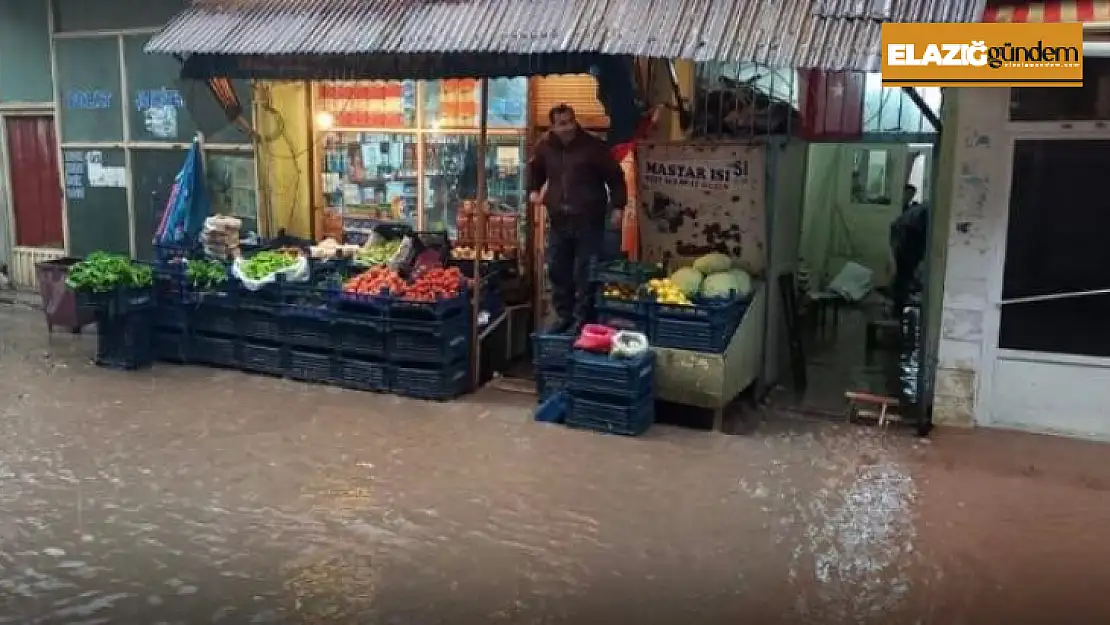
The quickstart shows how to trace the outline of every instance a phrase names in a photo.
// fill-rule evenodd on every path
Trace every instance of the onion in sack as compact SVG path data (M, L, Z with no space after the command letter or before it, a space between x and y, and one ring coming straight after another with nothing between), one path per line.
M650 346L647 338L643 333L630 331L618 331L613 338L610 351L610 355L617 358L633 358L641 356L649 350Z

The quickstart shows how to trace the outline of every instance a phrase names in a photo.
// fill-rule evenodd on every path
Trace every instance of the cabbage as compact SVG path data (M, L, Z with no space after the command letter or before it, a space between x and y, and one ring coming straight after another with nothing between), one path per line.
M674 284L688 297L694 297L698 292L704 278L703 274L699 271L691 267L683 267L674 272L669 279Z
M711 253L697 259L693 265L695 269L708 276L718 273L725 272L732 268L733 264L732 259L725 254L717 253Z
M742 299L747 297L751 294L752 285L750 276L742 270L731 270L726 272L714 274L705 279L701 288L700 295L707 298L720 299Z

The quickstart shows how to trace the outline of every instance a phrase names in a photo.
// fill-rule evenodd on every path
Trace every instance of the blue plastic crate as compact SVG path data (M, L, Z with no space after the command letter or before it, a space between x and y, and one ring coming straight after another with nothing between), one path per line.
M328 383L332 382L336 379L335 372L335 361L331 355L299 350L290 350L288 355L285 374L290 378L297 380L309 382Z
M382 357L385 353L385 340L387 321L380 318L349 313L337 313L333 322L333 330L334 344L339 353L368 357Z
M281 332L284 344L296 347L306 347L318 349L330 349L333 345L333 326L329 318L305 317L295 315L293 316L284 316L281 322Z
M463 361L457 363L431 368L419 368L407 366L398 366L393 370L392 390L399 395L414 398L441 401L453 399L470 391L470 373L468 363Z
M97 326L97 337L96 364L104 367L128 370L133 370L149 367L154 359L153 318L148 309L122 314L109 314L105 311L99 311L96 316Z
M282 375L284 371L282 348L276 346L247 343L240 345L240 367L247 371L276 375Z
M168 330L157 328L154 333L153 346L154 358L159 361L175 363L188 363L188 335L182 331Z
M455 297L447 299L440 299L434 302L420 302L401 299L395 299L390 303L389 312L390 319L437 320L442 320L464 315L469 308L471 294L465 290Z
M647 432L654 423L655 411L655 400L649 397L631 406L601 402L573 396L569 396L565 424L570 427L605 433L629 436L638 436Z
M387 392L391 389L390 380L390 369L388 364L383 362L362 360L350 358L340 357L337 364L336 384L345 388L367 391L382 392Z
M232 339L203 335L194 334L189 341L188 353L190 362L226 367L237 367L239 363L236 344Z
M590 263L590 278L592 283L615 284L638 286L651 279L665 277L666 271L660 267L653 267L643 263L631 263L617 259L608 261L595 260Z
M741 320L732 318L683 320L668 318L659 318L654 320L649 334L651 343L654 347L677 349L710 353L721 353L725 351Z
M653 319L666 318L684 320L725 320L738 319L742 317L749 303L741 300L727 301L698 299L691 305L663 304L654 302L649 304L650 312Z
M549 397L542 400L534 412L533 419L538 422L560 424L565 422L569 398L564 391L553 392Z
M208 334L228 336L236 336L238 332L236 321L236 313L233 308L220 305L215 305L206 301L194 307L187 307L190 329L194 331Z
M384 292L380 295L365 295L345 292L339 287L334 287L328 290L331 305L334 310L342 312L353 312L364 316L387 317L393 299Z
M257 340L278 343L282 341L282 329L280 319L274 310L267 311L256 309L245 309L239 311L238 324L238 333L241 337Z
M619 359L608 356L581 351L575 351L571 358L569 386L573 395L577 396L607 398L622 398L624 405L652 395L654 384L654 353L650 351L635 359Z
M570 356L573 351L573 345L576 337L567 334L534 333L532 337L533 343L533 363L537 366L547 368L566 368L569 363Z
M386 338L386 354L391 362L432 363L454 362L469 355L470 331L468 318L458 317L448 321L389 320Z
M566 390L569 380L569 375L566 370L554 369L539 369L535 371L538 401L542 403L548 399L552 394Z

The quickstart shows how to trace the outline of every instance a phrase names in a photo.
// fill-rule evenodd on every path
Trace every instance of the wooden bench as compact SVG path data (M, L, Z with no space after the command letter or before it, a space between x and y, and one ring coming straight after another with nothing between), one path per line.
M890 421L901 421L900 416L891 410L899 407L899 399L870 393L849 391L845 393L845 397L848 401L848 406L846 416L848 422L852 421L853 417L864 416L876 418L879 426L885 428Z

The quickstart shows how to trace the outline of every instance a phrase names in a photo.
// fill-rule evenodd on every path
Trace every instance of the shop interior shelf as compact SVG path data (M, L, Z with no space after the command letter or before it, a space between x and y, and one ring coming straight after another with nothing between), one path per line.
M337 369L337 382L341 387L359 390L381 392L387 392L391 389L390 380L390 370L388 364L382 362L361 360L341 357L338 362Z
M433 321L391 320L386 338L386 352L391 361L421 363L452 362L459 360L468 354L470 341L470 329L465 317L457 317L447 322Z
M575 337L569 334L536 333L532 335L533 341L533 363L539 367L558 368L566 368L569 363L569 359L572 352Z
M286 369L286 376L301 381L327 383L335 379L333 357L329 354L318 353L299 350L290 350L288 358L288 365Z
M150 366L154 360L153 351L153 319L149 309L125 314L112 315L102 311L97 314L97 337L96 364L104 367L128 370L140 369Z
M470 391L470 379L468 362L464 361L434 368L419 368L407 366L399 366L395 368L392 383L392 389L396 394L414 398L441 401L453 399Z
M568 407L565 424L570 427L627 436L638 436L647 432L654 422L655 401L649 397L632 406L610 404L572 396L568 397Z
M189 341L189 351L190 361L224 367L238 367L236 343L231 339L200 334L194 334Z
M570 378L569 384L573 395L581 395L588 394L603 397L622 398L624 404L651 396L654 379L654 353L649 351L641 356L630 359L622 359L576 350L571 357Z
M240 365L243 370L281 376L284 372L282 353L282 348L274 346L249 343L245 343L241 345Z

